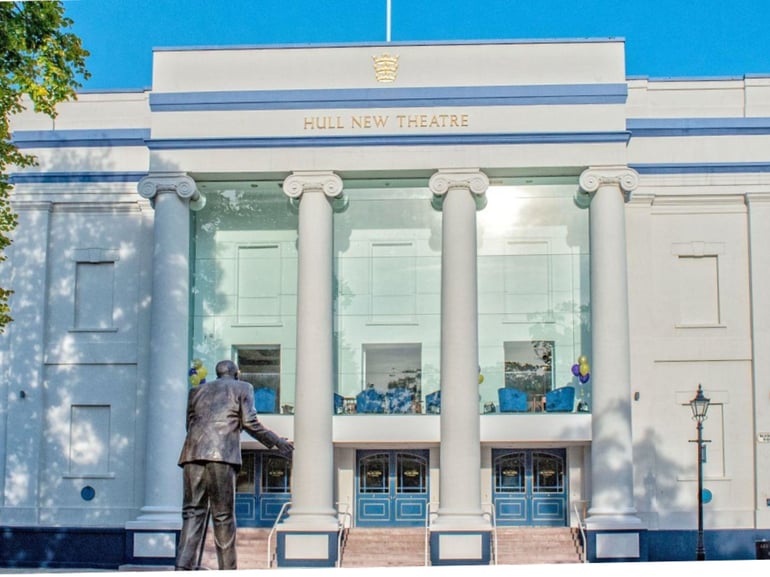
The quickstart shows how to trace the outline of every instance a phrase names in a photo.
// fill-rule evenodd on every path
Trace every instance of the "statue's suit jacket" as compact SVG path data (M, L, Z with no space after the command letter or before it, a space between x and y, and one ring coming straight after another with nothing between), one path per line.
M240 435L243 430L270 449L280 442L280 437L259 422L254 405L253 389L250 383L237 380L227 375L191 389L188 395L186 427L187 434L178 463L180 467L189 462L225 462L240 468L241 462Z

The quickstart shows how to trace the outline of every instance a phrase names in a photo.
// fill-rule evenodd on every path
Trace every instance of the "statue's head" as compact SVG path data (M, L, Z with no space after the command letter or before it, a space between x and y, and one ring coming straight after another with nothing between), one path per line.
M238 378L239 370L236 364L232 361L228 359L229 360L223 360L217 363L216 368L216 373L218 378L223 377L221 376L229 375L234 378Z

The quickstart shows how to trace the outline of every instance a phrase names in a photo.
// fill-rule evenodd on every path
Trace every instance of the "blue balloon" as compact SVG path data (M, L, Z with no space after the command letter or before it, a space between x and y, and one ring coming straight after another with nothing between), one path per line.
M579 365L577 364L573 364L571 368L572 372L574 376L580 376Z
M587 375L580 375L579 378L580 382L584 384L587 383L590 377L590 373L585 374Z

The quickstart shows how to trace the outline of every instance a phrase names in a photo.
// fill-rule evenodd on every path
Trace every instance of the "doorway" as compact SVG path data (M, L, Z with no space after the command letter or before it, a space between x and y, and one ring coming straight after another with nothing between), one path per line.
M428 477L429 454L427 450L404 451L400 450L369 450L358 452L357 459L356 526L424 526L429 500Z
M291 462L282 456L264 451L253 451L245 450L242 454L243 463L237 478L235 503L236 523L238 527L272 527L285 503L291 500Z
M567 496L566 451L562 449L494 449L493 454L493 497L497 524L503 526L565 526L567 522Z

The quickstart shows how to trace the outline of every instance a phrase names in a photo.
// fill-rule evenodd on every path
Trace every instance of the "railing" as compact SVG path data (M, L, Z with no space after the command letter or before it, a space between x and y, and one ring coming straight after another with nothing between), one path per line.
M585 526L580 512L578 508L579 503L585 511L586 501L577 501L573 503L573 507L577 520L582 542L582 545L580 553L580 558L582 563L587 563L587 557L586 553L587 543L585 531Z
M267 545L267 569L271 568L274 557L271 542L272 544L272 539L280 523L285 512L289 509L291 505L291 501L288 501L283 504L275 521L268 536Z
M496 521L495 512L495 507L494 503L484 503L481 507L489 507L489 513L484 513L484 515L489 515L490 523L492 527L492 533L491 554L493 558L493 564L497 566L498 550L498 542Z
M336 503L338 510L338 522L337 557L335 565L337 567L341 567L343 544L346 539L349 528L351 526L352 516L350 510L350 502L338 502ZM344 509L339 508L342 505Z
M430 502L426 504L425 534L424 564L426 566L430 566L430 558L429 553L430 549L430 545L429 541L430 537L430 528L431 524L432 516L438 514L433 512L433 507L436 506L436 508L439 504L435 502Z
M341 560L341 554L343 543L343 536L347 535L351 520L350 504L346 502L342 503L336 503L338 510L338 532L337 555L336 566L339 568ZM268 536L267 545L267 568L272 568L272 564L275 557L272 545L272 539L277 530L277 528L286 512L291 505L290 501L284 503L274 523ZM344 505L344 509L339 509L340 505Z
M493 564L497 565L498 549L498 544L495 511L494 503L484 503L481 507L488 507L490 511L481 513L485 516L489 517L492 530L491 554L493 559ZM429 566L429 555L430 545L429 543L432 518L438 514L433 512L433 507L438 505L438 503L432 502L427 504L426 510L425 531L425 555L424 562L425 566Z

